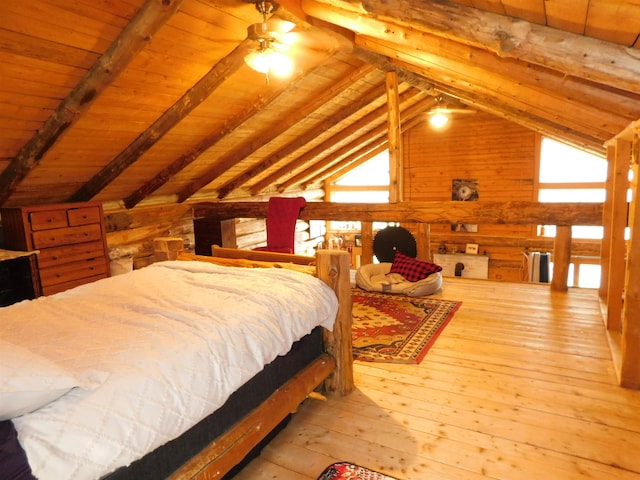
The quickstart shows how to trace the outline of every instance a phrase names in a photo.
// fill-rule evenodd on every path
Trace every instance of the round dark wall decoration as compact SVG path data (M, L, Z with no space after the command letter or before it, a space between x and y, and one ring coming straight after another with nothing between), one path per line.
M416 241L412 234L405 228L397 226L389 226L379 231L375 236L373 240L373 250L375 255L379 262L384 263L392 263L394 259L396 250L398 250L404 254L413 258L417 257L417 252Z

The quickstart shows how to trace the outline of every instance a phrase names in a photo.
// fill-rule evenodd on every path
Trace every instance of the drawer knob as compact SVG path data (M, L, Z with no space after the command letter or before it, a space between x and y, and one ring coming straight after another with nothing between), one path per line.
M53 256L52 257L53 260L58 260L59 258L59 256L55 255Z

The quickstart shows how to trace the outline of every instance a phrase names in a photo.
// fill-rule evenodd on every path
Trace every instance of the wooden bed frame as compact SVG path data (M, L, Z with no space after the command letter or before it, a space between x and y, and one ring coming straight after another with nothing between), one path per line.
M221 265L255 268L286 268L314 274L333 289L339 301L339 307L333 332L324 329L323 338L325 353L297 374L248 415L211 443L172 475L169 480L183 480L187 479L208 480L221 478L234 467L284 419L291 413L307 398L315 395L318 385L323 385L323 393L330 395L346 395L354 389L351 331L351 294L349 276L350 258L348 252L336 250L320 250L315 258L276 253L213 247L211 257L182 252L182 239L162 237L153 241L157 260L175 259L204 261Z

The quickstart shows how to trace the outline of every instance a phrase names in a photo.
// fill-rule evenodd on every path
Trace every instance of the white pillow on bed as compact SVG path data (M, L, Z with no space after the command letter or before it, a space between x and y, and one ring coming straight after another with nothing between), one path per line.
M74 374L63 367L51 361L20 346L0 340L0 420L5 420L20 416L38 409L57 399L73 388L82 384Z

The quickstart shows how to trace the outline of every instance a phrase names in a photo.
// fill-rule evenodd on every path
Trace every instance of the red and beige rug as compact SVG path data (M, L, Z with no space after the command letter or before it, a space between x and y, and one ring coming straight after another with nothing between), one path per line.
M439 335L460 306L462 302L425 297L410 297L403 295L373 292L369 292L359 289L352 289L353 307L353 326L352 330L354 358L361 361L419 364Z
M331 465L324 470L317 480L398 480L393 477L388 476L378 472L353 464L345 462L339 462Z

